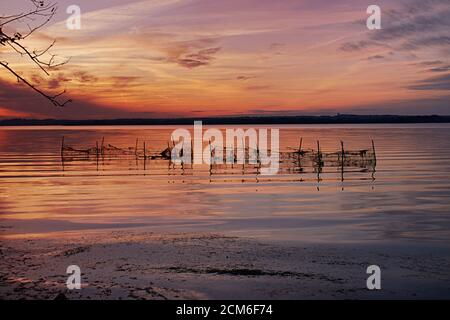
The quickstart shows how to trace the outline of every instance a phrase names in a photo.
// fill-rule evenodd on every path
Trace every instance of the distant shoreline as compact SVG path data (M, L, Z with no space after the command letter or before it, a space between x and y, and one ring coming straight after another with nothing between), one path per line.
M260 117L254 116L240 117L178 118L140 119L97 119L75 120L51 119L8 119L0 120L0 126L39 126L48 125L71 126L108 126L115 125L119 126L130 125L189 125L196 121L202 121L206 125L261 125L284 124L385 124L391 124L395 123L399 124L406 123L450 123L450 116L430 115L400 116L402 115L361 115L339 114L332 116L282 116Z

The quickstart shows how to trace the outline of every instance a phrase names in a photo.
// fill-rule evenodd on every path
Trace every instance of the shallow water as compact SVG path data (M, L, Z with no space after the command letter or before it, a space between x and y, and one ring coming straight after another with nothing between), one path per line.
M0 232L4 235L12 235L37 233L51 236L53 231L81 231L91 229L143 227L160 232L193 231L220 232L278 240L292 240L339 243L348 242L398 243L406 241L419 244L430 242L447 246L450 242L450 125L446 124L409 125L279 126L281 150L299 146L299 138L303 137L303 148L315 148L319 139L322 151L339 151L341 139L348 149L371 149L371 140L376 141L377 165L374 171L348 167L342 176L339 168L325 168L319 175L313 170L285 172L279 175L263 177L241 168L232 172L212 172L203 169L193 173L184 173L179 169L171 169L166 161L144 161L131 158L117 160L108 158L61 161L60 148L63 135L67 145L82 147L93 147L104 138L106 143L121 147L134 147L137 138L151 149L160 150L166 146L174 127L0 127Z

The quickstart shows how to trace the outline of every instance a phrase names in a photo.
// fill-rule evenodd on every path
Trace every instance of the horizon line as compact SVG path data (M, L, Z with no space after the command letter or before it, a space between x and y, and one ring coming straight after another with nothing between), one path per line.
M212 124L355 124L386 123L450 123L450 115L401 115L391 114L369 115L343 114L339 114L333 115L307 115L265 116L225 116L207 117L203 118L197 117L157 118L122 118L100 119L65 119L43 118L39 119L27 118L18 118L0 119L0 126L23 126L46 125L149 125L157 125L190 124L194 121L203 121L205 125Z

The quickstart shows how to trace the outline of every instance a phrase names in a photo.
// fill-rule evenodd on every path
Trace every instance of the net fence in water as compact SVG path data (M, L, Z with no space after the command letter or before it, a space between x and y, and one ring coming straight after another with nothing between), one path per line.
M319 141L317 141L317 149L303 149L300 142L300 147L296 148L289 147L285 150L279 151L276 158L271 150L267 150L267 156L278 159L278 173L322 172L328 169L334 171L338 170L367 172L368 171L374 172L376 165L376 155L375 146L373 140L371 148L355 150L345 150L342 141L339 150L332 152L322 152ZM175 146L168 143L167 147L162 150L156 150L148 148L145 143L139 145L137 140L135 146L125 147L118 147L111 144L106 144L103 140L92 147L76 147L65 144L63 139L61 146L61 160L67 164L82 161L105 160L112 161L129 160L144 161L144 165L154 161L160 164L165 162L170 170L181 169L183 173L189 170L193 171L198 165L193 164L194 157L190 148L175 150ZM207 162L207 169L210 174L217 173L231 173L236 170L243 174L258 174L261 168L268 165L261 158L261 152L257 149L246 147L236 147L232 150L223 150L219 152L210 146L210 158ZM172 158L173 151L179 155L188 154L190 161L174 162ZM208 151L205 156L208 157Z

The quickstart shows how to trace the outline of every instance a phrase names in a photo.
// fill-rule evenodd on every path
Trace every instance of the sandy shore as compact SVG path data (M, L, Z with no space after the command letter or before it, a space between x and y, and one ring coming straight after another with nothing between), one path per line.
M128 231L95 231L80 233L68 232L42 236L2 237L0 253L0 299L53 299L61 294L70 299L315 299L352 299L403 298L450 298L450 259L437 249L432 253L427 250L413 255L407 252L407 247L386 250L375 247L348 245L319 245L269 242L217 234L194 234L190 233L162 235L141 230ZM382 291L370 291L366 289L366 267L377 263L382 269ZM81 290L67 290L65 284L67 277L65 273L67 266L74 264L81 266L83 286Z

